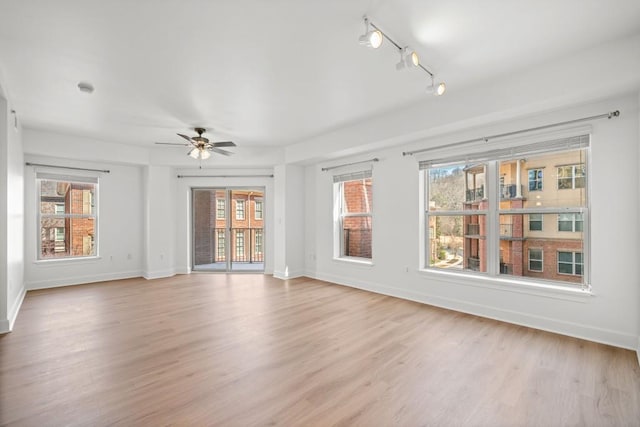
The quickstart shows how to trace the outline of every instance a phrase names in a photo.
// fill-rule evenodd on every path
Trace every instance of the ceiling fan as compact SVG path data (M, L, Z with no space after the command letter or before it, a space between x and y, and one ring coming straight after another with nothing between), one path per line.
M156 144L163 145L174 145L192 147L188 154L191 157L195 159L208 159L211 155L212 152L228 156L234 153L218 148L221 147L236 147L235 143L231 141L210 142L208 138L202 136L202 134L206 132L205 128L196 127L194 130L199 136L190 137L179 133L176 134L189 142L187 143L168 143L156 142Z

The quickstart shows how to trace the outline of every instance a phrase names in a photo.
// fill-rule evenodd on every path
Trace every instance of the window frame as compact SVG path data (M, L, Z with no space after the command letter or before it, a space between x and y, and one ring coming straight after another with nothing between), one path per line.
M36 171L34 180L36 189L35 193L36 197L36 234L36 246L35 263L63 262L74 262L91 259L95 259L100 257L99 250L99 199L100 185L98 176L72 175ZM43 218L74 219L93 219L93 234L91 237L91 242L93 250L91 254L48 257L43 257L42 250L42 222ZM42 186L41 181L50 181L83 185L93 185L93 192L89 194L89 201L91 208L91 213L66 213L66 203L62 204L65 208L65 213L55 213L58 209L59 202L54 204L54 214L46 214L42 212ZM54 252L58 228L63 228L65 235L64 243L66 248L67 231L65 227L53 227L54 239Z
M532 232L544 231L544 214L540 213L532 213L528 214L528 225L529 223L528 229L531 233ZM540 223L540 228L538 229L532 229L531 227L531 223L533 222ZM540 219L535 219L537 220L533 221L531 219L532 214L533 215L539 216Z
M254 200L254 219L257 220L263 220L263 209L264 205L262 200ZM259 210L258 206L260 206Z
M544 271L544 252L543 248L531 247L532 248L528 248L527 265L528 270L534 272L539 273L543 273ZM540 268L539 270L531 268L531 261L540 262ZM534 251L539 251L540 255L540 259L532 259L531 256L531 252Z
M527 171L528 185L527 187L529 192L544 191L544 168L538 168L529 168ZM533 190L531 187L532 180L530 175L532 171L535 171L535 179L532 181L539 184ZM541 176L538 178L538 174Z
M223 198L216 198L216 219L226 219L226 200Z
M243 199L235 199L235 219L238 220L245 220L246 216L245 211L245 200ZM240 205L243 208L239 209Z
M580 213L559 213L557 216L557 231L562 233L573 232L584 232L584 216ZM561 230L560 225L562 223L570 223L572 229L568 230ZM562 215L571 215L570 219L561 220ZM578 228L578 223L580 225Z
M466 276L473 279L469 284L480 283L513 286L524 286L541 290L551 290L591 293L590 260L590 216L591 190L590 163L592 158L591 147L591 137L589 132L581 133L558 132L556 138L545 136L522 139L527 142L519 144L505 140L483 148L478 152L462 152L458 149L450 149L435 151L439 157L427 157L427 153L418 156L420 173L420 261L419 270L426 273L435 274L443 278L448 276L453 280ZM428 179L427 175L429 170L447 165L467 165L482 162L487 162L486 192L490 200L487 216L487 274L474 271L441 269L429 266L430 248L429 242ZM500 221L502 215L555 214L559 212L581 214L583 219L583 229L580 238L582 258L582 279L580 283L574 283L557 278L500 274ZM580 150L581 161L574 166L584 169L584 176L580 176L584 181L584 187L577 187L584 190L584 201L578 207L556 207L528 206L524 208L500 209L500 163L519 158ZM544 169L537 167L533 169Z
M354 172L349 174L337 175L333 176L334 202L334 260L340 260L372 265L374 256L373 233L373 200L366 202L370 205L369 212L344 212L344 206L345 202L344 195L344 182L371 180L371 192L373 195L373 176L371 168ZM360 257L349 255L345 255L344 240L344 218L355 218L357 217L369 218L371 238L371 257ZM366 198L369 195L365 194Z
M576 163L578 164L560 165L556 166L556 176L557 190L572 190L585 188L587 181L588 172L585 163ZM571 174L570 178L571 182L571 186L563 188L560 185L560 180L566 180L570 177L560 177L560 169L564 168L571 168ZM583 178L585 185L578 187L576 187L576 178ZM584 173L578 177L576 174L576 169L580 168L584 170Z
M558 249L556 253L557 275L575 276L584 276L584 253L579 251ZM560 261L560 253L569 253L572 255L572 259L571 263ZM572 273L566 273L560 271L560 264L567 265L571 265ZM576 265L580 265L582 273L578 274L576 272ZM580 254L581 260L583 262L576 262L576 254Z

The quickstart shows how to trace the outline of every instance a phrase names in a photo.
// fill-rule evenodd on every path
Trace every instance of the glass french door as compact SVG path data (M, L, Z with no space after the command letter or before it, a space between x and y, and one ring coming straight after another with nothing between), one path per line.
M192 188L193 271L243 272L264 272L264 188Z

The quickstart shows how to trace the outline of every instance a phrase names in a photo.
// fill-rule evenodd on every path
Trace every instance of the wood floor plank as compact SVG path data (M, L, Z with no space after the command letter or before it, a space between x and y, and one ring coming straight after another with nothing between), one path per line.
M143 425L306 426L391 426L451 425L470 426L640 425L640 371L634 352L305 278L283 281L264 275L194 274L154 280L132 279L28 292L13 332L0 337L0 425L55 426Z

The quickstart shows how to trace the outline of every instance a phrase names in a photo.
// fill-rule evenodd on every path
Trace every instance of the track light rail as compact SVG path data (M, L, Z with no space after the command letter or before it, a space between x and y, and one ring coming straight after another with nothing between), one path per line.
M487 142L491 139L501 138L540 130L587 121L606 118L609 119L619 117L620 113L619 109L608 113L576 119L525 129L499 134L471 139L423 149L408 151L402 153L403 156L412 155L419 153L447 148L455 147L482 141Z

